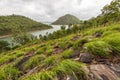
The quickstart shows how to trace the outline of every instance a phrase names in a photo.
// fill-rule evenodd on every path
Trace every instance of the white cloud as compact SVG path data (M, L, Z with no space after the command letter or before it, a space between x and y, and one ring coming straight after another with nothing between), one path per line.
M56 20L59 17L65 14L72 14L80 18L81 19L88 19L92 17L97 16L99 13L100 15L100 9L107 4L108 4L113 0L0 0L0 15L4 15L15 14L24 15L37 20L40 21L52 21Z

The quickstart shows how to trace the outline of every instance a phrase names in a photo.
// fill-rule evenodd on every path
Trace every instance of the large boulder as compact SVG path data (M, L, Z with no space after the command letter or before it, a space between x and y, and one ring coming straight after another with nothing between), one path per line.
M88 63L92 62L93 58L93 55L88 53L81 53L79 57L79 60L84 63Z

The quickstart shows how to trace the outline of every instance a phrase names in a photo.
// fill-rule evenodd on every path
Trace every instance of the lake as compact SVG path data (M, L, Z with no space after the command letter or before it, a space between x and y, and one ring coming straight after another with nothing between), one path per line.
M53 33L53 32L61 29L61 25L50 25L54 28L43 30L41 30L30 32L29 33L35 36L37 36L38 39L40 34L43 36L47 34L45 33ZM1 38L0 40L10 41L9 42L12 40L8 37L3 37L5 38ZM66 26L65 24L67 30L68 27L67 24Z

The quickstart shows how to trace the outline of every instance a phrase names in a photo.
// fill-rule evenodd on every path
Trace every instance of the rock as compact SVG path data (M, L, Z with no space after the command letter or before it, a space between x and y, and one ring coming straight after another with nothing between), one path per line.
M75 80L75 78L73 76L67 75L67 79L65 80Z
M120 71L120 66L115 64L114 65L114 66L113 65L109 66L104 64L93 64L88 67L86 67L84 68L86 73L87 73L88 77L89 80L120 80L120 74L119 69ZM113 70L111 67L114 67L114 68ZM117 66L117 67L116 68L116 66Z
M102 33L103 32L99 32L97 33L96 33L92 36L97 37L101 37Z
M80 56L80 61L85 63L89 63L92 62L93 58L93 55L88 53L81 53Z

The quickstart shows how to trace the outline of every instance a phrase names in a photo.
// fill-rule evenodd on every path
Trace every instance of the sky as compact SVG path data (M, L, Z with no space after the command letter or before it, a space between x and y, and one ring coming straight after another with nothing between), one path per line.
M107 4L108 4L113 0L0 0L0 15L9 15L14 14L26 16L35 20L42 22L52 22L56 20L58 18L66 14L71 14L77 17L82 20L85 20L96 16L100 14L101 13L101 9Z

